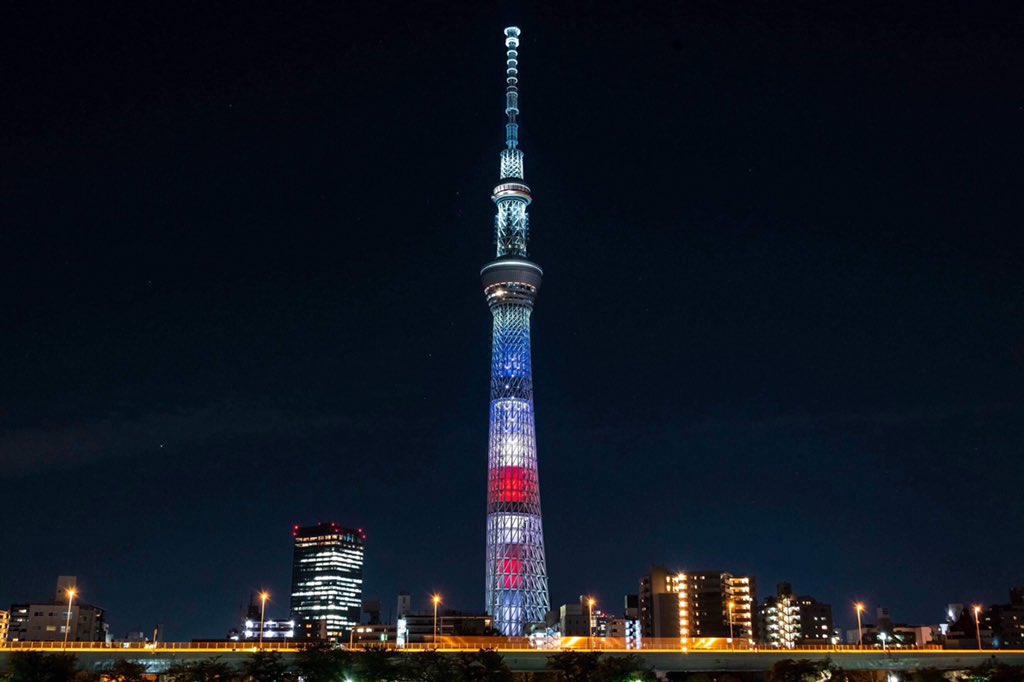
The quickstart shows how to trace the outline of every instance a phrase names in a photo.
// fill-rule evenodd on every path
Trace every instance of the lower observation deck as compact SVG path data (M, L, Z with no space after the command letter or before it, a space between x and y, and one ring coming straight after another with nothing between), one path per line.
M543 279L543 271L539 265L521 257L503 256L485 265L480 272L481 279L487 300L490 307L507 304L532 306Z

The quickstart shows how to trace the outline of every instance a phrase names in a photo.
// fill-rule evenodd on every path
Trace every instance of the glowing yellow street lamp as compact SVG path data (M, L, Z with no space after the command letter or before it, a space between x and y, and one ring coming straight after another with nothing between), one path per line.
M66 616L66 620L63 644L61 649L66 648L70 630L70 622L72 610L72 602L77 593L76 588L68 588L66 592L68 596L68 610Z
M262 591L259 596L261 601L261 614L259 636L259 647L262 649L264 633L265 613L265 607L270 595L267 591Z
M433 644L436 649L437 631L437 618L438 606L441 602L441 596L438 594L434 594L432 597L433 608L434 612L433 633Z
M976 625L976 629L977 645L979 650L983 649L982 648L980 633L980 613L982 609L980 605L974 605L973 609L975 617Z
M593 627L593 608L597 601L592 597L588 597L587 601L588 609L588 648L592 649L593 647L592 643Z
M864 604L860 602L856 602L855 607L857 618L858 626L859 648L863 649L863 632L862 628L861 615L865 609Z

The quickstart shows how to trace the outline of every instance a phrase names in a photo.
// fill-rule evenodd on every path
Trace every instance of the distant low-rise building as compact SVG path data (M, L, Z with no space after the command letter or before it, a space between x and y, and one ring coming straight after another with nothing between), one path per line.
M397 637L397 626L390 624L372 623L374 624L366 624L355 627L350 633L350 638L348 643L356 647L368 647L385 645L396 641Z
M558 630L563 637L585 637L593 635L593 625L585 599L582 595L577 603L564 604L559 607Z
M54 600L15 604L11 606L9 618L8 640L14 642L49 642L56 641L83 642L109 642L108 628L103 609L72 598L69 615L69 590L76 590L76 580L74 576L59 576Z
M810 645L825 645L831 643L833 626L831 606L820 602L811 597L795 595L789 583L780 583L777 587L777 595L766 598L758 610L760 640L767 646L773 648L792 648Z
M228 639L232 641L260 641L261 618L263 631L262 641L279 641L296 638L296 624L294 620L280 620L266 617L265 610L261 615L261 605L257 602L255 594L251 594L249 604L245 613L240 627L232 628L228 633Z
M0 610L0 643L6 642L8 637L8 633L10 621L10 611Z
M950 649L976 649L979 645L979 639L981 648L992 648L992 631L982 625L982 620L976 617L973 608L961 608L953 621L947 623L942 640L943 647Z
M615 618L608 621L607 632L607 637L624 641L624 647L628 649L641 649L642 637L639 620L627 618Z
M483 637L497 634L493 626L493 619L487 614L466 613L442 607L438 609L436 621L433 610L416 613L411 612L411 597L406 593L400 593L398 599L398 617L394 629L387 632L400 647L409 644L428 644L443 637ZM374 636L385 630L379 628L368 631ZM359 633L357 628L357 635L368 633Z
M934 642L937 636L938 626L924 625L911 625L903 623L893 623L887 608L879 607L876 611L876 623L863 622L860 632L856 629L848 630L846 634L846 643L857 644L862 631L864 647L876 648L902 648L927 645Z

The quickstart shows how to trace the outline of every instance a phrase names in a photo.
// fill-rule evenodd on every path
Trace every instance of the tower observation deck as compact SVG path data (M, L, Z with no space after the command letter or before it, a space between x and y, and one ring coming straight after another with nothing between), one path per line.
M492 616L496 629L506 636L528 635L527 624L542 622L550 608L539 491L532 381L530 333L531 314L544 271L527 257L528 227L527 208L532 200L531 191L524 179L524 158L518 142L518 56L520 29L512 26L504 30L507 53L506 72L506 147L501 151L499 180L491 196L497 208L495 223L496 259L484 266L480 274L493 319L491 368L486 541L486 612Z

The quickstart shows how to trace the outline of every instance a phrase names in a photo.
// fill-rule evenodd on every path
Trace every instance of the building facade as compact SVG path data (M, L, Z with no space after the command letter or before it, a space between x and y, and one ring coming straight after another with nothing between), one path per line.
M13 642L62 642L66 639L70 642L109 642L108 627L103 609L77 600L77 596L70 600L70 617L68 590L76 590L76 582L74 576L61 576L58 580L54 600L16 604L10 607L7 640Z
M756 638L756 620L755 616L756 586L753 578L719 571L670 573L664 567L656 566L640 582L639 605L641 633L644 638L678 638L685 647L692 639L720 638L752 640Z
M5 610L0 610L0 643L6 642L8 638L8 634L10 621L10 612Z
M242 618L240 627L231 628L228 632L228 639L234 641L260 640L260 629L262 620L263 641L280 641L294 638L296 633L295 621L275 619L267 616L266 612L261 609L261 605L255 594L250 594L249 603Z
M313 526L293 528L294 547L291 600L291 609L296 638L306 640L320 639L343 640L352 628L359 624L361 609L365 535L361 529L344 528L334 523L321 523Z
M484 266L480 272L485 294L492 316L492 332L485 569L485 609L502 635L522 636L528 633L530 624L543 622L550 607L539 490L531 358L530 323L532 311L544 271L527 257L528 225L527 207L532 200L530 189L524 182L523 154L518 141L518 68L519 28L505 28L506 62L506 148L501 151L499 181L491 196L497 208L495 224L496 259Z
M860 630L847 630L846 641L850 644L858 644L862 637L865 648L895 649L926 645L934 642L940 635L939 626L923 625L915 625L893 622L887 607L877 607L875 613L875 622L862 621ZM970 632L971 642L974 642L973 616L971 616L971 627ZM967 616L966 610L961 617Z
M656 638L675 639L680 638L679 598L672 579L674 575L661 566L653 566L647 575L641 577L638 596L638 616L642 636L646 639Z
M777 587L777 595L766 598L759 610L759 625L758 630L761 640L766 646L774 648L794 648L807 645L829 645L833 636L832 606L819 602L812 597L795 595L789 583L780 583Z
M979 615L981 629L991 632L992 647L1000 649L1024 649L1024 587L1018 587L1010 589L1010 600L1008 604L992 605L982 611Z

